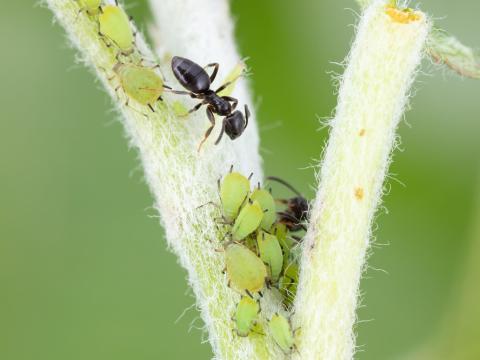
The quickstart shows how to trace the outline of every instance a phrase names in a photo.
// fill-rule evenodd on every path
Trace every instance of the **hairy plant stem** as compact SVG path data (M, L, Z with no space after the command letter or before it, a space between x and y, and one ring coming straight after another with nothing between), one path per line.
M377 0L365 10L361 17L356 36L341 83L335 118L331 121L331 134L319 174L319 188L311 213L311 220L304 244L299 287L295 305L294 327L299 328L298 343L298 359L352 359L355 349L353 327L355 323L359 284L370 239L372 221L382 194L382 187L390 160L390 154L395 144L395 131L406 105L410 88L416 74L415 69L420 62L430 25L426 17L422 12L414 12L404 21L401 11L386 7L387 2Z
M221 246L217 241L225 236L214 221L219 216L218 209L207 207L196 209L201 205L218 198L216 182L233 165L236 170L246 174L254 172L254 182L262 180L261 161L258 151L258 136L255 122L253 118L245 135L233 143L226 137L217 147L212 144L218 132L218 126L199 154L196 148L209 124L203 111L185 118L177 116L172 103L180 101L185 108L195 104L189 99L185 100L178 96L164 95L165 102L156 104L155 113L133 101L125 105L126 98L122 91L115 92L118 82L112 71L116 58L115 47L108 48L98 33L98 23L95 17L80 12L75 0L46 0L48 5L67 32L71 41L79 50L84 61L92 67L113 99L122 116L127 135L133 146L138 149L148 184L153 195L165 230L168 243L188 272L189 281L194 291L216 357L224 359L246 359L281 358L276 348L266 336L240 338L233 333L231 318L239 295L229 288L223 271L224 265L223 253L217 251ZM195 37L186 36L182 29L168 33L170 44L178 42L186 49L197 49L193 52L184 51L180 55L190 56L201 63L206 59L220 61L226 60L227 69L221 69L219 79L225 76L225 71L240 60L233 46L232 26L227 2L223 0L207 0L195 1L195 6L188 6L187 1L163 1L169 10L163 25L173 27L187 8L190 18L203 19L203 13L194 14L196 10L215 8L216 17L209 19L209 26L195 30ZM268 315L279 310L279 301L268 295L262 301L262 308ZM139 35L135 44L147 60L156 58ZM163 57L161 67L169 85L171 80L168 57ZM240 91L247 92L245 84L239 80ZM202 47L198 45L212 42L216 47ZM191 31L191 26L186 26L185 31ZM178 51L172 47L170 51Z

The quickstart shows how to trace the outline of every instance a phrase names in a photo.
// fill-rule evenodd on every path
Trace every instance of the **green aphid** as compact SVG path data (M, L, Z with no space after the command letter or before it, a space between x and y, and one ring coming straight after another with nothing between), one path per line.
M270 278L273 283L277 282L280 276L283 266L283 254L282 249L277 239L274 235L259 231L257 235L257 245L259 253L261 259L268 267L270 271Z
M143 105L148 105L153 112L153 105L156 101L161 100L161 96L164 90L163 81L161 77L151 68L141 66L132 64L119 63L114 66L113 70L119 79L120 85L123 90L128 97Z
M81 11L86 11L89 15L93 15L97 14L100 9L101 1L102 0L77 0L81 9Z
M236 326L236 332L238 336L242 337L246 337L253 331L256 324L256 320L260 311L260 306L258 302L252 298L248 296L243 296L237 306L235 314L234 319Z
M280 223L275 223L270 232L276 236L282 248L283 252L284 264L284 268L290 261L290 255L294 246L297 243L293 239L289 237L289 231L286 224Z
M223 179L220 186L220 196L225 220L231 222L236 218L240 208L246 200L250 191L250 184L249 179L237 172L229 172Z
M299 268L296 263L292 262L285 267L283 275L280 279L279 284L279 289L283 297L283 302L286 307L289 308L291 307L295 298L297 290L299 277Z
M261 228L264 230L269 231L276 219L276 210L275 201L273 197L270 192L264 189L257 188L251 195L250 199L254 201L257 200L260 204L264 213L264 215L261 224Z
M100 34L104 36L116 45L120 49L123 54L127 55L133 52L134 37L129 18L122 8L112 5L108 5L102 8L99 18Z
M249 199L247 203L243 206L240 212L235 220L232 230L232 239L235 241L240 241L258 229L262 221L264 214L259 202L257 201L252 201Z
M101 0L76 0L80 8L79 14L83 12L85 12L89 15L96 15L100 10Z
M258 292L262 290L265 284L265 280L267 277L267 270L265 265L257 255L246 247L240 244L232 243L225 249L226 267L226 272L229 279L229 285L239 292L250 294Z
M283 316L279 314L274 314L268 324L270 332L273 338L285 354L290 354L295 348L294 334L291 328L289 321Z

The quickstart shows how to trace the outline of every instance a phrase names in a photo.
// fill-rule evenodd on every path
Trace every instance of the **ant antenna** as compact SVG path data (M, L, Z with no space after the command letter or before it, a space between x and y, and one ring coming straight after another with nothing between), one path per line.
M301 197L303 197L303 195L291 185L287 182L284 180L274 176L269 176L265 178L267 179L265 180L269 180L277 182L283 185L289 189L297 195Z

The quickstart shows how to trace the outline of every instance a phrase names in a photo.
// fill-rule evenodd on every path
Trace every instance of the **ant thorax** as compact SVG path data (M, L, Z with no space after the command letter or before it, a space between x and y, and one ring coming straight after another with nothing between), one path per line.
M209 91L205 96L205 101L214 108L214 112L219 115L222 116L226 116L230 114L232 110L232 106L231 106L230 102L217 95L214 91Z

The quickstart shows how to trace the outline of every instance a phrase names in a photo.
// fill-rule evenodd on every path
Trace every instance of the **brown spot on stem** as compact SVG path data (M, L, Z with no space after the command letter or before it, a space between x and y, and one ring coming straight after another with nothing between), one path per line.
M365 135L366 131L367 130L363 128L359 131L358 135L361 137L363 137Z
M390 5L388 6L387 6L385 11L388 16L395 22L403 24L407 24L418 21L422 18L421 17L420 13L413 10L409 8L403 9L399 9L394 6Z
M362 200L364 196L364 189L360 187L356 188L354 193L356 198L358 199L356 200Z

